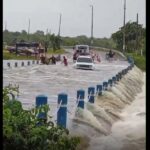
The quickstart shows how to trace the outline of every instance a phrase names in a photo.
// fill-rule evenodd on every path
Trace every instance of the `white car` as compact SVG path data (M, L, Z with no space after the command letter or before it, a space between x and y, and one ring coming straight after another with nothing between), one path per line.
M77 59L77 60L74 66L76 69L85 69L94 70L95 68L95 66L93 60L91 56L79 56Z

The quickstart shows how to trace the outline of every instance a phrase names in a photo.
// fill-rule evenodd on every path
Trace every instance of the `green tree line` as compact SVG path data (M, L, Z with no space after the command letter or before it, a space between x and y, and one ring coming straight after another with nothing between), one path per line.
M122 50L123 44L123 32L125 32L125 52L140 53L141 53L142 50L144 55L145 55L146 51L145 43L146 41L146 28L143 28L141 24L139 24L136 22L130 22L130 21L126 23L125 27L121 27L117 32L113 33L111 37L112 37L113 40L116 44L116 49L121 50Z
M90 38L84 35L79 36L75 37L60 37L54 34L44 34L44 32L39 30L38 29L35 33L29 34L24 30L23 30L20 32L13 32L6 30L4 31L3 32L3 42L7 43L7 45L15 45L16 42L24 41L29 42L40 42L43 46L47 46L54 49L60 49L60 47L61 45L66 46L72 46L78 44L85 44L90 45ZM109 48L115 48L115 44L112 38L94 38L94 43L93 45L95 46Z
M93 41L94 41L93 45L99 47L109 48L116 49L120 51L122 51L123 45L123 33L125 30L125 45L126 43L125 51L128 52L133 52L140 53L141 49L142 50L144 55L146 51L145 45L146 39L146 28L143 28L141 24L139 24L136 22L130 22L130 21L126 23L125 27L121 27L119 30L112 34L110 38L94 38ZM90 38L84 35L82 35L75 37L70 37L66 36L66 37L61 36L61 37L54 34L44 34L44 32L40 30L38 30L34 33L29 34L24 30L23 30L20 32L11 32L7 30L3 31L3 42L7 43L7 45L15 45L15 43L21 41L33 42L38 42L42 43L43 46L46 46L50 48L56 49L60 49L60 47L61 45L66 46L72 46L78 44L85 44L90 45Z

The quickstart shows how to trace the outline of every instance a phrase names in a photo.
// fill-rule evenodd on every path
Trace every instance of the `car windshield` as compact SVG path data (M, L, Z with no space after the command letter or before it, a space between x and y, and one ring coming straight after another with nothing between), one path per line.
M92 63L92 59L90 58L79 58L78 57L77 62L79 62Z

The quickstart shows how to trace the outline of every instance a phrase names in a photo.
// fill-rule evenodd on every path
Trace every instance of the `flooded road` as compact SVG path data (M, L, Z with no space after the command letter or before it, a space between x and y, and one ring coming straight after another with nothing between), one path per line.
M85 89L86 93L89 86L95 86L95 88L97 84L100 84L106 80L106 81L114 75L115 75L120 71L125 68L129 65L126 61L119 61L119 60L111 62L111 63L104 60L100 63L96 62L95 67L96 65L96 70L93 71L89 70L80 70L73 68L72 56L71 54L67 54L68 61L68 65L66 68L63 64L59 62L55 65L35 65L23 67L13 68L15 67L9 68L7 66L7 61L4 61L3 78L3 84L4 86L9 84L10 83L15 83L19 85L20 89L20 93L19 100L23 102L24 103L30 103L34 104L35 102L35 97L38 95L43 94L48 96L49 103L50 102L57 102L57 95L60 93L67 93L69 98L69 102L73 100L70 98L76 98L76 94L77 90L81 89ZM12 63L16 62L12 60L11 63ZM21 61L17 61L20 62L21 64Z
M97 84L101 84L111 78L119 72L129 66L128 62L121 59L116 60L111 62L105 61L105 53L101 51L101 63L95 62L96 69L92 71L90 70L80 70L73 67L72 56L71 52L64 55L68 58L68 67L64 66L60 61L55 65L36 65L14 68L15 67L9 68L7 66L7 61L3 61L3 86L7 85L10 83L14 83L19 85L20 94L18 98L23 104L25 109L32 107L35 102L35 97L42 94L48 96L48 102L50 105L51 110L51 114L55 114L54 119L56 119L56 115L55 113L57 105L57 97L59 93L68 93L68 113L67 128L69 128L72 134L84 135L90 139L90 144L88 150L123 150L127 149L138 150L145 150L145 90L144 88L145 84L144 82L145 76L136 66L117 83L117 84L107 91L104 92L102 96L97 96L94 104L87 103L87 93L88 87L92 86L96 87ZM76 94L79 89L85 90L85 101L86 101L84 110L78 109L76 112ZM13 59L10 63L14 63Z

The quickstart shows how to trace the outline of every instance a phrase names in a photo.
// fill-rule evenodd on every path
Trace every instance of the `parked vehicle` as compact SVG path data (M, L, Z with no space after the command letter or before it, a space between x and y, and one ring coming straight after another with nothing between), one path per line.
M27 43L29 42L17 42L15 46L7 46L7 50L11 53L16 53L22 55L29 55L27 56L32 55L36 55L42 53L44 53L44 50L39 43L35 42Z
M95 68L95 66L93 60L91 56L79 56L77 59L77 60L74 66L76 69L83 69L94 70Z
M10 53L12 53L16 51L16 48L13 46L7 46L6 50L7 49Z

